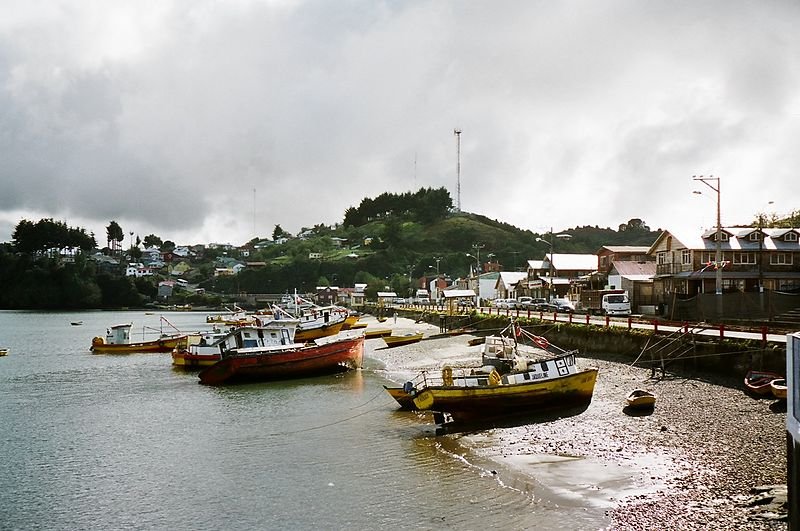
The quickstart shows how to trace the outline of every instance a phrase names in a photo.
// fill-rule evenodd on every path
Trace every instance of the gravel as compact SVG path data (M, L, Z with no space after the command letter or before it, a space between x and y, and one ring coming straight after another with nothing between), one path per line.
M740 379L705 373L669 374L651 379L649 369L629 366L630 360L578 358L580 365L598 367L599 373L591 405L580 414L528 424L487 430L478 435L462 434L455 436L485 455L519 467L519 459L534 456L566 456L609 466L620 465L631 471L631 484L637 488L609 488L601 493L607 497L610 529L629 530L654 529L787 530L785 500L786 466L785 402L748 396ZM474 347L464 348L469 335L372 353L399 376L423 368L439 369L443 358L456 363L459 352L462 359L480 358ZM655 408L644 415L624 411L626 394L636 387L650 390L658 396ZM426 325L400 318L392 327L426 329ZM587 478L568 478L577 485Z

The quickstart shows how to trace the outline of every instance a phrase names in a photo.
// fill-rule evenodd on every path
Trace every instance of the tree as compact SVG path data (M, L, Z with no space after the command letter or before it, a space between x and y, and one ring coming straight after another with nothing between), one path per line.
M150 234L145 237L143 241L146 248L155 247L160 249L160 248L163 243L162 239L154 234Z
M281 226L278 224L276 224L272 234L273 241L283 237L288 237L291 235L290 234L283 230Z
M109 224L106 229L107 233L107 241L112 253L118 253L120 245L124 238L124 233L121 227L116 221L112 220Z
M86 235L85 229L68 227L64 222L54 220L50 218L46 218L34 223L24 219L19 222L12 236L15 246L19 252L37 255L47 253L58 254L66 250L72 250L79 249L86 252L97 246L93 236Z

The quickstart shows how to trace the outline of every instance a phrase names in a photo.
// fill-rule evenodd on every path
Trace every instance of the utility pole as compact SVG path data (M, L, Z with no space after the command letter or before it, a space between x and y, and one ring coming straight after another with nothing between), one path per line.
M460 192L461 188L460 183L460 140L461 130L457 128L453 130L457 140L457 206L456 208L457 212L461 212L461 207Z
M722 241L721 218L721 193L720 178L711 176L706 177L702 176L693 176L694 180L703 182L707 186L717 193L716 211L715 257L715 286L717 319L722 321L724 313L722 292L723 294L722 283L722 270L725 264L723 262L721 245ZM715 182L716 186L712 185L709 181Z

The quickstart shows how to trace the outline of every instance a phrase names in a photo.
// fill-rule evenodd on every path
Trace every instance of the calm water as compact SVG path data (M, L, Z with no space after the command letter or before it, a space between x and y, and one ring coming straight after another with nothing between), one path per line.
M196 374L173 371L169 354L92 355L88 349L93 336L103 335L107 326L129 321L134 322L134 339L141 339L144 326L159 328L159 315L131 312L48 313L0 312L0 345L11 349L0 365L0 529L387 529L392 528L453 529L592 529L604 525L595 513L560 508L517 484L509 487L489 472L493 465L471 457L458 443L458 437L434 435L425 417L399 411L382 388L386 381L372 349L383 344L368 340L366 369L337 376L217 388L198 385ZM183 331L204 329L204 315L196 313L163 314ZM81 319L83 326L69 325Z

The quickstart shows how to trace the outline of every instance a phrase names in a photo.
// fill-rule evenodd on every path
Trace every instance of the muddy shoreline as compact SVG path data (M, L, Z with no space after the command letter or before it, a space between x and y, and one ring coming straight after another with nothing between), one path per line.
M578 357L580 365L598 367L599 375L590 407L576 415L550 418L532 423L447 434L482 457L497 462L498 470L530 477L559 497L605 509L610 529L700 529L735 530L787 529L780 501L769 505L771 495L753 491L759 487L786 484L785 403L748 396L737 378L697 372L650 379L650 370L631 366L623 359ZM465 346L470 335L374 352L396 380L422 369L438 369L445 363L467 366L479 356L477 349ZM649 389L659 397L655 408L647 415L625 410L625 395L636 387ZM412 330L435 334L438 330L430 325L400 318L371 326L393 328L400 334Z

